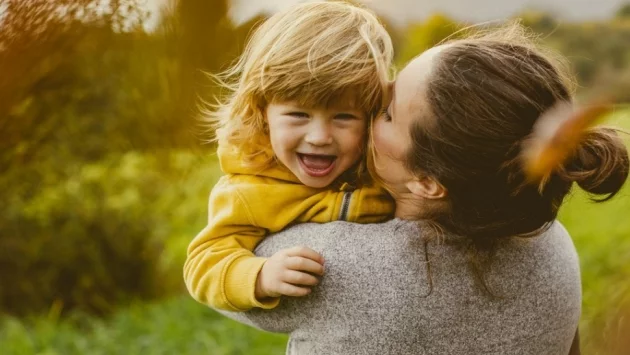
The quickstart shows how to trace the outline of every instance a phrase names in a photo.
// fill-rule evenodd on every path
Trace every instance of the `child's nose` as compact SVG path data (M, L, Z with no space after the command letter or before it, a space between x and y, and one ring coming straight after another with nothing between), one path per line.
M324 124L316 124L311 127L304 140L311 145L320 146L332 144L333 138L328 125Z

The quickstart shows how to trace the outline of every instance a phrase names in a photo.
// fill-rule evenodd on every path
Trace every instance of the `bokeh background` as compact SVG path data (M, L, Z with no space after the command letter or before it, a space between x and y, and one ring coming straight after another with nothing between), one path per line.
M185 292L180 274L188 242L205 225L208 193L220 174L212 145L204 144L209 134L196 120L201 102L221 93L204 72L219 72L238 56L250 31L266 16L298 1L216 0L0 0L0 354L283 354L287 336L253 331L195 303ZM541 42L568 57L579 84L578 95L582 100L605 93L614 95L619 103L608 121L630 129L630 3L619 0L506 1L428 0L373 0L365 3L381 15L395 42L398 66L461 28L477 22L518 18L540 36ZM584 298L581 326L583 354L628 354L630 342L630 186L612 201L597 206L577 191L561 211L561 218L574 238L581 258Z

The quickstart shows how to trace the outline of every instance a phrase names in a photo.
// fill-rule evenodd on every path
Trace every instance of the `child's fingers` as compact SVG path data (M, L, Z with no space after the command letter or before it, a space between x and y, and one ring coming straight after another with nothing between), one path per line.
M314 276L310 274L303 272L292 270L286 270L283 275L283 281L295 285L300 285L313 286L318 284L319 280Z
M286 259L285 267L290 270L303 271L311 273L318 275L323 275L324 271L324 266L321 264L313 260L298 256L293 256Z
M297 246L299 247L294 247L286 250L286 255L292 257L301 257L308 258L321 264L325 263L323 257L317 252L309 248L305 247Z
M281 294L286 296L301 297L305 296L311 293L311 289L307 287L302 287L296 286L288 283L284 283L280 285L278 292Z

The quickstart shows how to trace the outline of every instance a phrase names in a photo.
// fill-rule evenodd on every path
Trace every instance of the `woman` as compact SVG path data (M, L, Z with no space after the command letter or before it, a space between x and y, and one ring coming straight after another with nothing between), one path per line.
M257 310L228 316L266 330L290 333L288 354L568 354L575 339L580 312L581 296L579 264L569 233L555 220L561 203L574 182L587 191L608 198L616 194L627 179L629 162L626 148L613 130L598 128L587 132L572 155L560 163L546 178L533 183L526 178L519 158L541 114L572 98L559 69L524 39L519 27L478 38L459 40L433 48L413 60L401 71L393 89L393 97L387 111L373 124L373 172L389 189L396 201L396 219L382 224L361 225L342 222L298 225L263 241L256 253L265 257L281 249L297 245L311 248L325 256L326 273L307 298L286 298L272 311Z

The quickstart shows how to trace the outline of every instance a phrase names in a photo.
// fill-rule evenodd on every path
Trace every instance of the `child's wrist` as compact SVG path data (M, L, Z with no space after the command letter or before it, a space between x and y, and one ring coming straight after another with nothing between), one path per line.
M263 270L261 269L258 274L256 280L255 290L254 295L257 300L262 300L268 298L270 297L266 291L265 293L262 283L261 273L262 275Z

